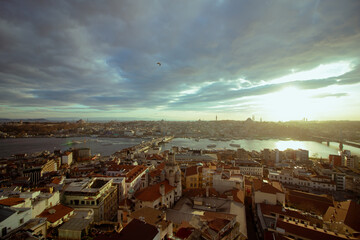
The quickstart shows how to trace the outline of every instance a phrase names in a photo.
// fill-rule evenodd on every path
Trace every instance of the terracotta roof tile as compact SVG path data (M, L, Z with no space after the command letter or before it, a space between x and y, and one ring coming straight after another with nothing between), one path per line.
M282 206L278 205L272 205L261 203L260 204L261 211L263 214L270 215L272 214L270 213L274 213L282 215L296 218L306 220L307 218L301 214L299 212L283 208Z
M165 194L167 194L171 191L175 189L176 188L170 185L169 184L167 180L164 181L159 183L148 187L139 191L135 193L135 197L140 200L143 201L154 201L160 198L161 196L160 191L159 189L162 184L165 186Z
M342 222L356 231L360 232L360 225L358 222L358 217L360 214L360 206L356 203L353 201L350 200L346 201L337 203L335 207L329 207L323 218L325 220L323 221Z
M23 198L8 198L0 200L0 205L7 206L14 206L25 202L25 199Z
M186 169L186 176L192 176L198 174L198 167L200 166L191 166L187 168Z
M263 186L258 190L265 193L275 194L278 193L283 193L278 189L269 184L263 184Z
M223 229L226 225L230 223L230 221L225 219L216 219L214 220L209 222L209 224L208 224L210 228L218 232Z
M194 228L180 228L175 235L178 238L182 239L186 239L191 235L194 230Z
M333 201L330 196L322 195L318 195L299 191L295 190L290 190L287 195L286 200L286 201L289 205L302 210L306 211L310 211L323 215L325 214L329 207L333 207L334 206Z
M74 209L70 207L60 204L45 210L39 215L37 216L47 218L47 221L53 223L64 217L68 214L74 211Z
M311 226L306 227L302 224L296 224L290 221L283 221L279 219L278 219L276 223L276 227L279 228L284 229L286 233L301 237L307 239L321 239L334 240L347 239L345 235L337 235L333 234L330 232L325 232L321 229L316 228L316 229Z

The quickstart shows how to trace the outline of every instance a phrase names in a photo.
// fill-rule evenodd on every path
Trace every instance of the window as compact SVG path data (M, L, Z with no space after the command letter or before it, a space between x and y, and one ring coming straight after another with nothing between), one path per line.
M3 227L5 228L2 228L2 236L3 236L7 234L7 227Z
M19 223L22 224L24 223L24 218L20 219Z
M81 205L85 205L85 201L81 201Z

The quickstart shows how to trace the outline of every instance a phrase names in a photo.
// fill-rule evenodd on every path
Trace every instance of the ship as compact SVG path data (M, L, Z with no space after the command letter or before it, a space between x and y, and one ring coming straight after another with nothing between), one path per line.
M215 148L216 146L216 144L210 144L206 146L209 148Z
M230 145L231 147L235 147L239 148L240 146L240 144L231 143Z

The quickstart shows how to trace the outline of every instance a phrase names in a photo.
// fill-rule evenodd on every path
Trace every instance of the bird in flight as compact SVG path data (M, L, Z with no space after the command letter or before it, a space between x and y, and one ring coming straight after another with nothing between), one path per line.
M161 63L159 62L156 63L160 66L161 66Z

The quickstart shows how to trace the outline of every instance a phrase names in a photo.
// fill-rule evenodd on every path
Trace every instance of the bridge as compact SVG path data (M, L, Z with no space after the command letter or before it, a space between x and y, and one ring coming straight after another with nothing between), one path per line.
M314 136L311 138L315 141L320 142L326 142L329 147L329 145L330 142L335 142L341 144L341 143L344 144L355 147L360 148L360 143L351 141L335 139L331 139L327 137L318 136Z

